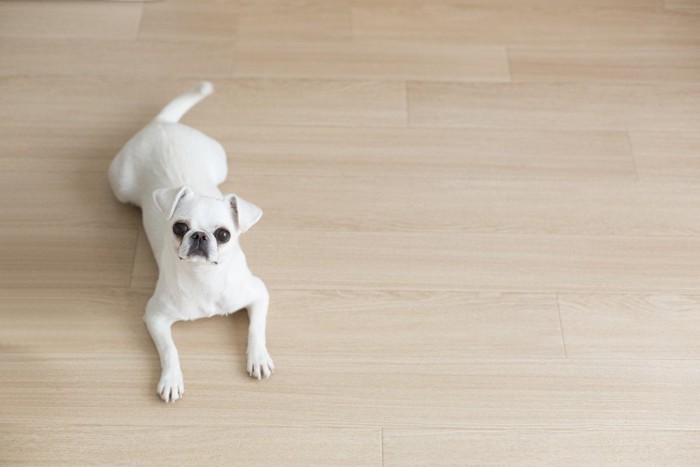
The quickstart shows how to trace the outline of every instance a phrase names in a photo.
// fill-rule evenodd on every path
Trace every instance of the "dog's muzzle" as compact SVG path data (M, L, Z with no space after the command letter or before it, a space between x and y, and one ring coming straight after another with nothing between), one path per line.
M208 260L209 252L209 243L211 239L205 232L199 231L193 233L190 237L190 242L188 251L186 256L201 256Z

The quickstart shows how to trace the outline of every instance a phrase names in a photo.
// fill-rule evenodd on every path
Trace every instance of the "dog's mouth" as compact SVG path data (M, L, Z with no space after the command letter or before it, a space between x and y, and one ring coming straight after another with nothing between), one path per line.
M179 255L179 259L185 261L199 263L207 263L216 265L219 263L216 261L211 261L208 253L204 250L200 248L190 248L190 250L187 254L183 256Z
M208 260L208 252L202 244L197 244L193 242L189 248L186 256L191 257L203 257Z
M186 256L179 256L180 261L184 261L198 263L204 263L216 265L220 263L217 261L210 261L207 255L201 252L196 252Z

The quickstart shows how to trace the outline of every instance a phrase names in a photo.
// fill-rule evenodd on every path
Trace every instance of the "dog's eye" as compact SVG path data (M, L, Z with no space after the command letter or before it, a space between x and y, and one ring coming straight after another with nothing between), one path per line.
M178 222L174 224L172 229L174 234L179 237L183 237L185 234L189 229L188 225L186 223L182 222Z
M223 228L220 228L215 231L215 236L218 242L221 243L225 243L229 241L230 239L230 233L227 229Z

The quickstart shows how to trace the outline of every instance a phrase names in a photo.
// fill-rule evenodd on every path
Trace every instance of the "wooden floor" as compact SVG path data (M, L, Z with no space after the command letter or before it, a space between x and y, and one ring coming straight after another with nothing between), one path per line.
M167 0L152 3L5 1L0 6L0 464L128 465L355 466L700 466L700 1L691 0ZM265 209L263 220L243 240L252 269L268 283L272 297L268 340L278 371L270 381L256 382L245 375L246 314L174 326L188 392L182 400L167 406L154 394L160 363L140 316L155 283L156 269L140 225L140 211L115 201L106 180L107 166L122 144L176 94L202 79L213 80L218 92L187 115L184 121L219 139L227 149L232 173L222 189L240 193Z

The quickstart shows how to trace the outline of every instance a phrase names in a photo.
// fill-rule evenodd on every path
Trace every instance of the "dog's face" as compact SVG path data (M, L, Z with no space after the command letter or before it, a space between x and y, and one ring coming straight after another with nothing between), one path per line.
M174 253L183 261L217 265L224 262L238 251L238 236L247 230L260 219L262 212L258 207L232 194L226 196L222 199L195 195L189 187L156 190L153 195L156 205L163 214L168 224L167 232Z

